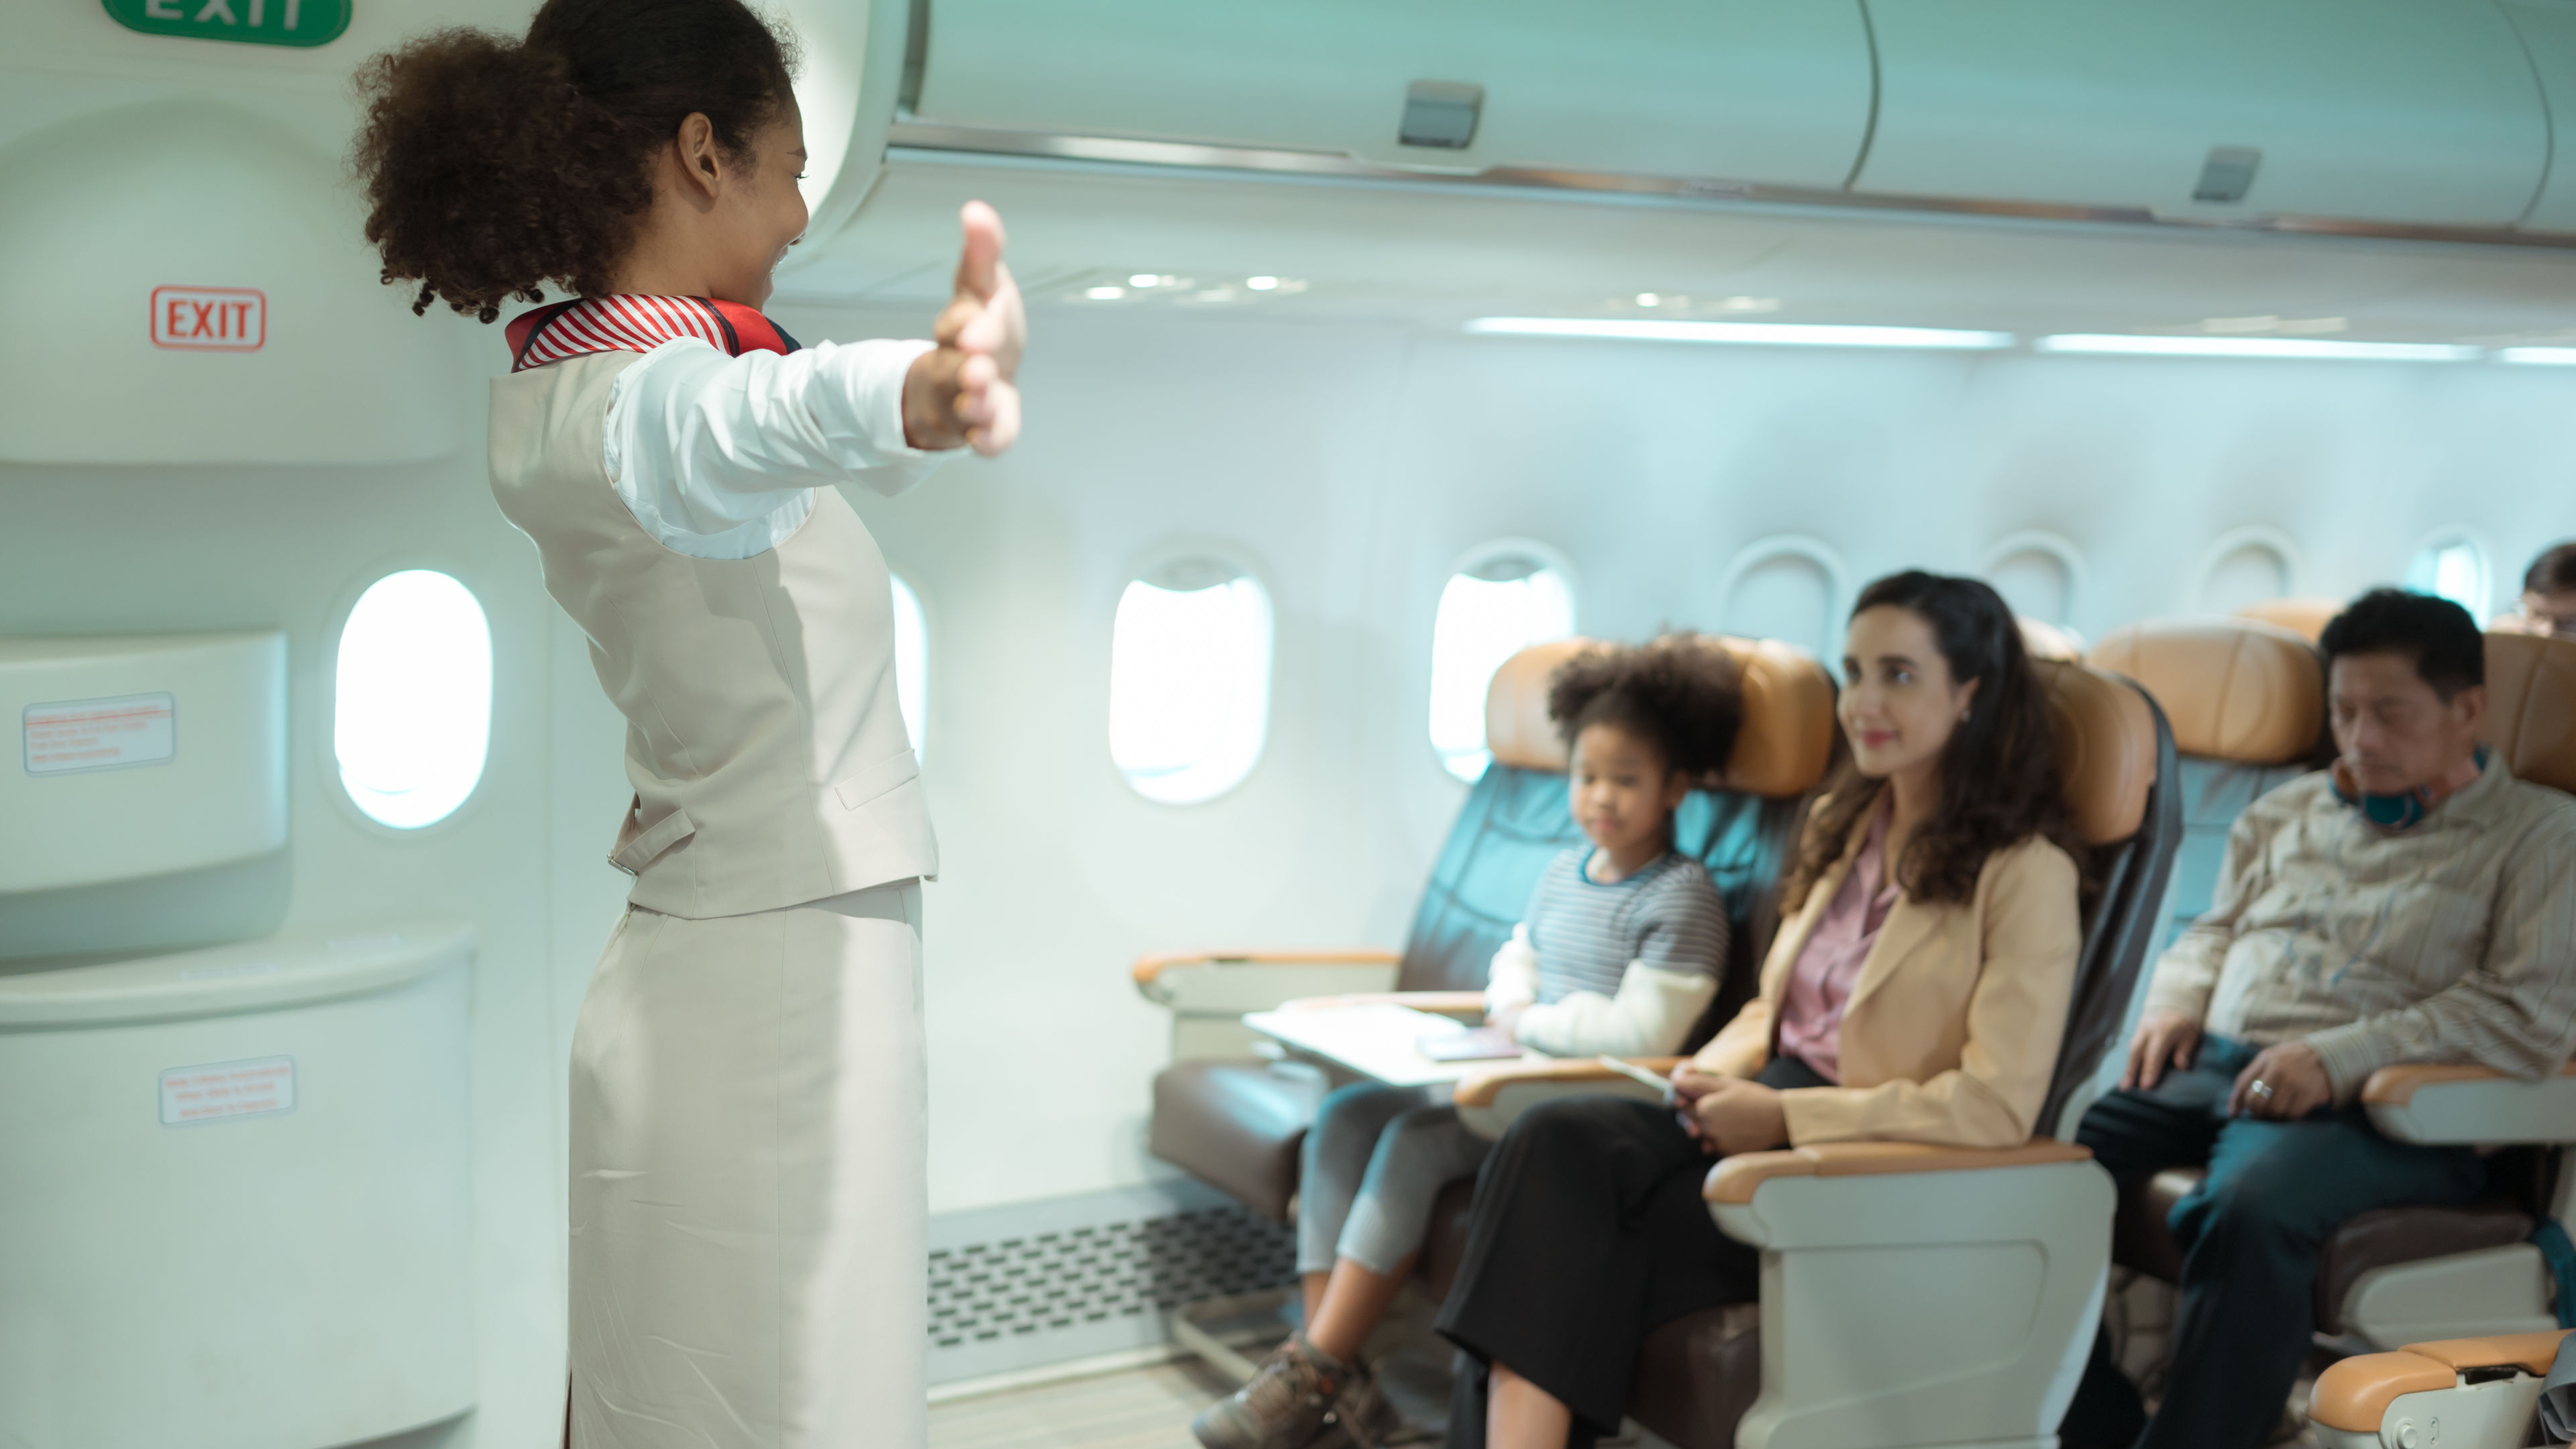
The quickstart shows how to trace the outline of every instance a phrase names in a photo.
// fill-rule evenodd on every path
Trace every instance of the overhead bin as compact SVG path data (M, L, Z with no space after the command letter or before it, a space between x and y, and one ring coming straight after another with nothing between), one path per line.
M1866 0L1879 61L1879 119L1855 189L1897 195L2132 208L2188 217L2306 216L2381 223L2497 227L2515 225L2532 206L2549 164L2550 122L2530 56L2500 8L2480 0Z
M2503 9L2520 33L2549 100L2553 139L2549 177L2523 223L2524 230L2576 233L2576 7L2563 0L2508 0Z
M914 119L922 123L1067 135L1124 137L1347 155L1382 165L1448 172L1522 166L1840 189L1849 179L1868 128L1873 76L1859 0L1634 0L1614 6L1566 0L1320 0L1235 5L1183 0L929 0L916 11Z

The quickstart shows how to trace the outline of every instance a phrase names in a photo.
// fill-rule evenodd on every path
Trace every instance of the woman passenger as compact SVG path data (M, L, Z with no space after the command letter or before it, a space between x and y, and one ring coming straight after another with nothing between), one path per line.
M1725 965L1728 919L1703 867L1673 849L1672 815L1696 780L1724 766L1743 716L1737 675L1727 658L1683 633L1639 647L1589 650L1562 665L1550 682L1548 714L1569 746L1568 805L1589 843L1562 851L1545 870L1520 923L1492 961L1486 1019L1520 1043L1561 1055L1661 1055L1677 1051L1716 993ZM1343 1425L1367 1443L1394 1423L1358 1351L1410 1274L1429 1227L1434 1200L1447 1184L1474 1176L1490 1145L1465 1129L1442 1091L1360 1083L1332 1093L1305 1141L1298 1228L1306 1323L1241 1391L1203 1412L1192 1429L1208 1449L1303 1449Z
M1861 594L1850 621L1838 713L1851 755L1811 811L1783 891L1784 924L1764 964L1759 996L1672 1078L1679 1108L1608 1096L1565 1099L1527 1112L1496 1147L1483 1173L1463 1266L1436 1326L1466 1352L1446 1441L1454 1449L1579 1449L1618 1429L1643 1339L1661 1323L1713 1306L1758 1300L1758 1252L1719 1234L1700 1195L1712 1156L1826 1142L1885 1139L1982 1148L2017 1145L2030 1138L2058 1053L2080 942L2078 889L2047 701L2008 608L1986 583L1910 571L1876 581Z

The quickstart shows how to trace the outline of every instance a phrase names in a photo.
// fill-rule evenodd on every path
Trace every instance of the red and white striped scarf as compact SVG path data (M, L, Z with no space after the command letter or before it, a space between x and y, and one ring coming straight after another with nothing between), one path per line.
M505 328L516 371L610 350L642 353L670 340L695 337L732 356L756 350L786 354L800 345L757 310L737 303L699 297L616 294L549 305L515 317Z

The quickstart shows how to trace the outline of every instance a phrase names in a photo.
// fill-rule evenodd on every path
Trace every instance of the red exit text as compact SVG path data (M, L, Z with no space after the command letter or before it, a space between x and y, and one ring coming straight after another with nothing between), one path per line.
M266 297L256 289L163 286L151 293L151 339L157 347L194 350L248 351L264 346Z

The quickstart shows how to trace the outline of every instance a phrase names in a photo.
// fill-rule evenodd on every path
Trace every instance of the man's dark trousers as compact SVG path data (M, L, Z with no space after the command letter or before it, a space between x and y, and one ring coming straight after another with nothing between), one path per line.
M2190 1068L2170 1073L2152 1090L2114 1092L2093 1105L2082 1119L2077 1138L2123 1186L2167 1167L2207 1163L2209 1177L2174 1209L2167 1222L2185 1255L2165 1399L2138 1443L2138 1449L2255 1449L2269 1438L2311 1344L2314 1283L2323 1242L2340 1224L2364 1212L2397 1205L2449 1205L2473 1200L2484 1187L2484 1165L2471 1149L2402 1144L2379 1135L2359 1106L2321 1109L2296 1122L2226 1117L2233 1081L2259 1049L2210 1036ZM2137 1396L2110 1360L2106 1337L2098 1343L2066 1425L2070 1437L2138 1417Z

